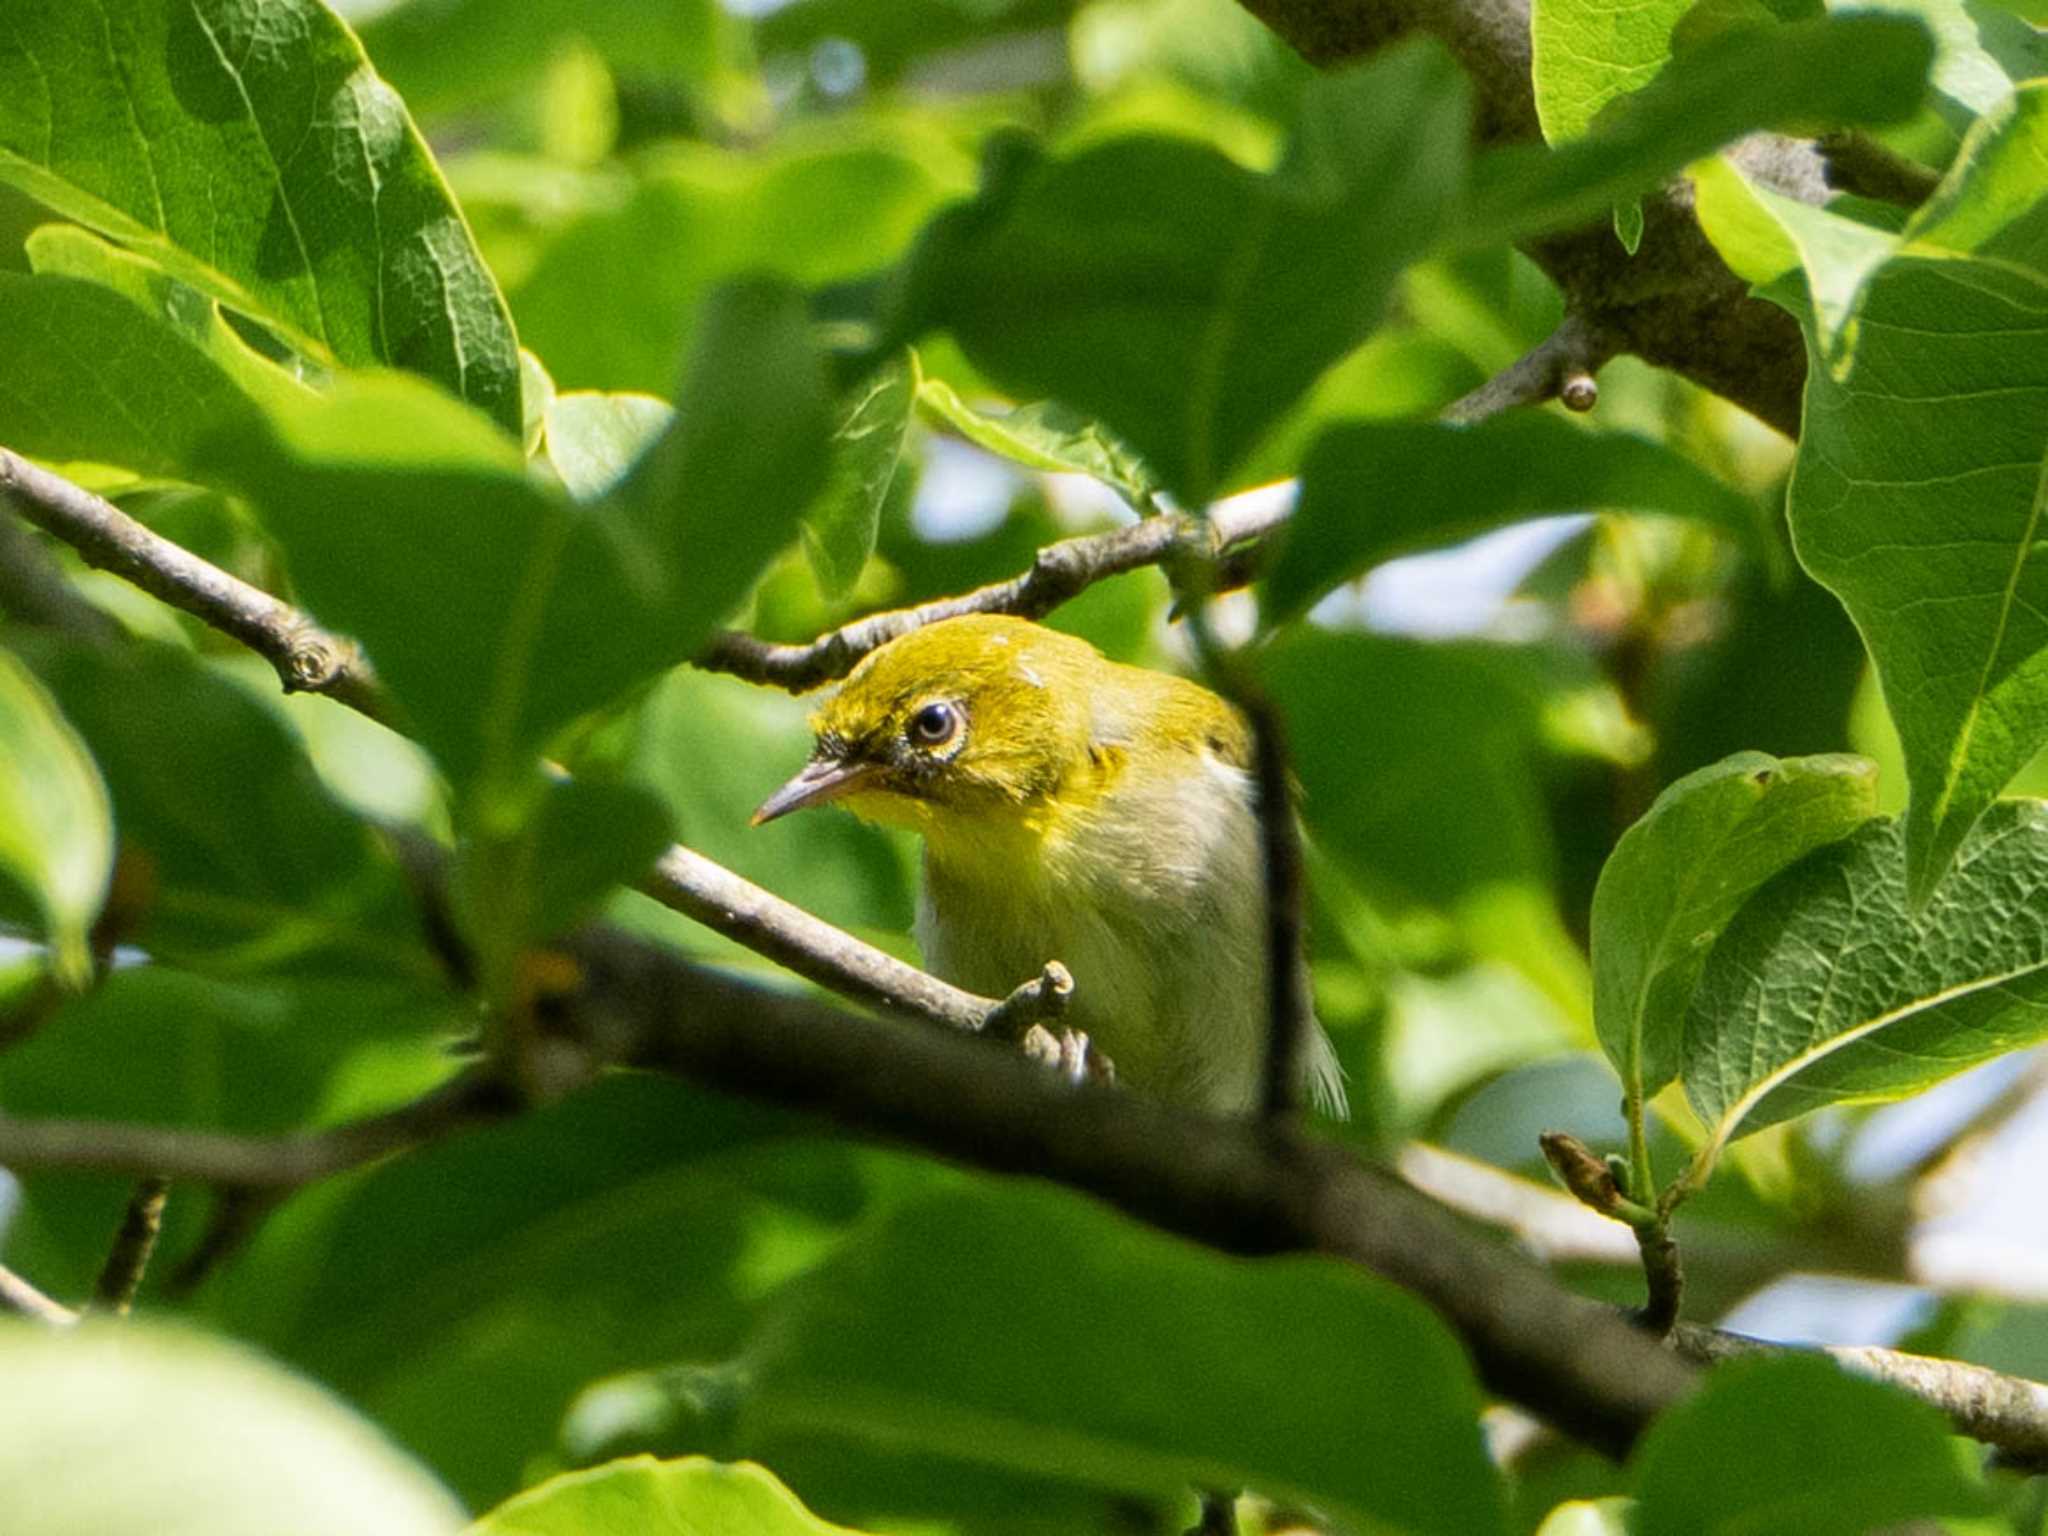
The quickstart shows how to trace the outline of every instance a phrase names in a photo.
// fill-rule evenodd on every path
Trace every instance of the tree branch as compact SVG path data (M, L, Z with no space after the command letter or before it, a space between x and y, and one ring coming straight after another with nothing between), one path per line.
M1582 314L1569 313L1551 335L1510 366L1442 411L1444 420L1469 425L1511 408L1560 399L1572 410L1582 412L1592 409L1598 398L1594 375L1620 349L1617 341Z
M1868 1346L1825 1346L1817 1348L1849 1371L1891 1385L1941 1410L1958 1433L1998 1449L2009 1466L2027 1472L2048 1472L2048 1386L1974 1365ZM1679 1355L1707 1366L1727 1360L1793 1352L1812 1352L1808 1347L1778 1344L1716 1329L1680 1323L1670 1338Z
M56 1301L6 1267L0 1265L0 1313L9 1313L51 1326L69 1326L78 1321L78 1313Z
M1797 325L1782 309L1749 295L1746 284L1730 273L1697 224L1689 184L1681 181L1642 199L1646 228L1632 257L1605 223L1529 242L1523 249L1563 292L1568 313L1581 315L1616 346L1732 400L1790 437L1797 435L1805 369L1804 343ZM1419 30L1434 35L1458 59L1475 86L1479 140L1488 145L1541 142L1531 81L1528 0L1240 0L1312 64L1333 68ZM1763 175L1776 189L1815 203L1827 195L1820 154L1811 143L1764 135L1748 146L1746 167Z
M148 1175L139 1180L128 1202L110 1252L96 1280L90 1309L122 1316L131 1310L160 1233L162 1217L171 1182L160 1175Z

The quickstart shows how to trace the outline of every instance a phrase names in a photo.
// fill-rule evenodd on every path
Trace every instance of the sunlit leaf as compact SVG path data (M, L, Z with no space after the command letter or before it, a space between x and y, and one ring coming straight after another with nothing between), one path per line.
M516 1496L470 1526L465 1536L708 1536L833 1536L848 1529L819 1520L765 1468L748 1463L726 1465L699 1457L665 1462L642 1456L556 1477Z
M0 649L0 869L29 895L40 912L51 948L54 973L63 985L82 988L90 978L92 965L88 936L106 893L114 855L112 814L107 792L90 753L44 689L13 654Z

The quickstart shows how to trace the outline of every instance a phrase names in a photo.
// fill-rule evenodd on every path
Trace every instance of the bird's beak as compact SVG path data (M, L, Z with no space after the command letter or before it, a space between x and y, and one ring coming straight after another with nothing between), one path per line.
M878 770L874 764L831 758L814 758L798 773L761 804L750 819L750 825L757 827L794 811L826 802L858 789L872 780Z

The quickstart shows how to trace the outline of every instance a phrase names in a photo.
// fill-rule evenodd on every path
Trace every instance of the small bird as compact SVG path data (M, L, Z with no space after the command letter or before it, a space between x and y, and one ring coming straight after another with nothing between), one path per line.
M910 827L924 838L924 879L916 932L929 969L955 985L998 998L1058 959L1076 984L1066 1022L1109 1058L1121 1080L1164 1099L1223 1112L1248 1111L1258 1099L1268 1006L1261 838L1254 808L1250 728L1236 710L1208 689L1178 677L1111 662L1084 641L1016 618L975 615L931 623L869 654L812 719L816 742L809 763L755 812L756 826L804 807L835 801L871 822ZM1346 1113L1342 1073L1323 1030L1310 1020L1302 1070L1311 1101L1332 1116Z

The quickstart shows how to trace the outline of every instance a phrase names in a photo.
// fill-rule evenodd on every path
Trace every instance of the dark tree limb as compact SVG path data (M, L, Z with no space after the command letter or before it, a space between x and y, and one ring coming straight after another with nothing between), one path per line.
M95 1282L90 1308L94 1311L124 1316L132 1307L155 1248L170 1187L170 1180L154 1174L140 1178L131 1194L107 1258Z

